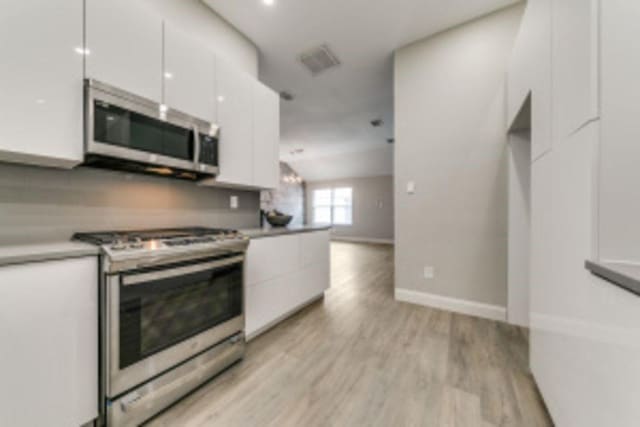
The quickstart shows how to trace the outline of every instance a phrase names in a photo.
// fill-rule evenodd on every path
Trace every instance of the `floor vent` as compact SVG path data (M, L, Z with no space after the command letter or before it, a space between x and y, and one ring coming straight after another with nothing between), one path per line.
M320 46L309 50L299 55L298 60L310 71L313 76L315 76L327 70L340 65L340 61L337 57L326 44Z

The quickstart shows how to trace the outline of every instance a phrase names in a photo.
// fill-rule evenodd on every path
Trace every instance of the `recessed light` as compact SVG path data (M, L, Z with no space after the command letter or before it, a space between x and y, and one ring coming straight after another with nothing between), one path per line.
M220 96L219 95L217 99L218 101L219 102L224 102L225 98L225 97L221 95Z
M275 4L275 0L263 0L263 3L266 5L271 6Z
M170 72L165 72L164 75L165 78L168 79L172 79L174 77L172 73Z
M40 105L45 104L46 100L44 99L38 99L37 98L36 103Z
M74 49L77 54L81 55L86 56L90 55L90 50L86 48L81 47L77 47Z

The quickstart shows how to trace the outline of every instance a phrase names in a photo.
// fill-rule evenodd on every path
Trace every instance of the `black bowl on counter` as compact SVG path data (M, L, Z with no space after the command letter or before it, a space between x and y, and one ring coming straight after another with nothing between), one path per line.
M273 227L285 227L291 222L293 217L290 215L265 215L265 218L268 223Z

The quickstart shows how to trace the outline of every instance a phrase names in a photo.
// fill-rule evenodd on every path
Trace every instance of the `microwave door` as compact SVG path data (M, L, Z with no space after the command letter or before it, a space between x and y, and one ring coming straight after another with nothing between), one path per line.
M100 83L90 81L86 90L86 164L97 166L106 159L111 159L107 167L132 166L127 169L136 172L146 172L150 169L179 177L183 176L189 179L198 179L200 173L214 175L217 171L199 167L200 149L200 130L212 125L170 109L160 117L160 106L154 103ZM145 165L155 166L145 169Z

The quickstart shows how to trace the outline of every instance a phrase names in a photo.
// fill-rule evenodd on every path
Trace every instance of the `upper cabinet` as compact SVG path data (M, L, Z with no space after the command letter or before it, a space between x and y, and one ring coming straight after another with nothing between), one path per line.
M83 94L83 79L88 77L220 126L219 162L221 173L212 184L256 188L274 188L278 186L279 104L278 95L258 82L255 78L227 63L187 33L163 21L150 2L123 0L0 0L0 54L2 58L0 69L0 160L46 166L71 168L83 162L84 153L83 128L84 105Z
M86 0L86 76L130 92L157 102L162 102L162 18L144 2L127 0Z
M266 188L277 188L279 184L279 153L280 131L280 97L273 91L259 82L255 82L253 86L253 159L254 171L253 182L255 186Z
M0 71L0 160L56 167L73 167L82 161L83 153L82 127L83 105L82 84L83 54L83 0L30 0L26 1L0 0L0 56L2 60Z
M598 118L599 114L598 84L599 54L599 31L598 0L553 0L552 5L552 42L553 86L554 137L561 141L591 120Z
M220 164L220 173L216 181L224 184L250 186L254 184L253 175L253 78L222 60L216 60L218 124L220 128L219 156Z
M640 2L625 0L602 1L600 38L602 59L601 64L601 109L598 178L598 192L599 242L600 258L606 260L623 260L632 263L640 262L640 193L640 169L638 165L640 161L640 127L637 122L640 115L640 86L637 82L640 71L640 55L638 55L638 40L640 40Z
M215 56L210 50L180 30L165 22L164 29L164 102L168 107L188 114L209 122L217 122L215 90Z

